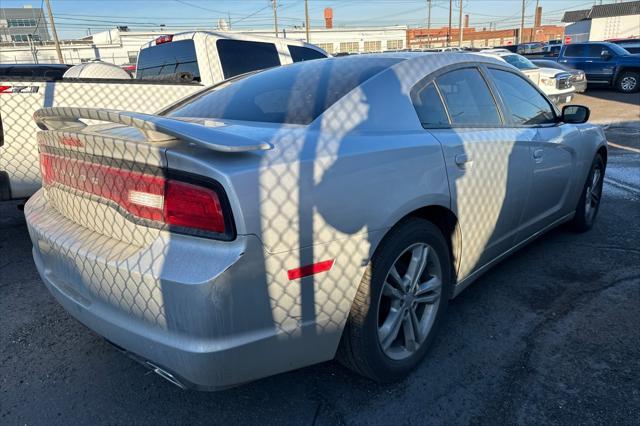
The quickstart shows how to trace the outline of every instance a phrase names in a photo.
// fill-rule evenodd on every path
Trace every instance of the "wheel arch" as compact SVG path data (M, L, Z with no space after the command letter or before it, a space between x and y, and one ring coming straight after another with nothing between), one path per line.
M392 225L377 242L371 256L375 252L381 243L392 231L409 218L418 218L427 220L435 225L442 233L449 247L452 263L452 275L455 284L457 281L457 275L462 249L462 236L457 216L450 208L439 204L430 204L415 208L407 212L398 219Z
M606 146L605 145L601 145L597 150L596 154L600 154L602 157L606 168L608 156L608 151Z

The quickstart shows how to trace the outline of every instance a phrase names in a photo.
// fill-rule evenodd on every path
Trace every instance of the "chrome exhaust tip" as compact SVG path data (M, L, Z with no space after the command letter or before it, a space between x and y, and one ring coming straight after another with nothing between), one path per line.
M150 362L146 361L146 365L151 368L152 371L173 384L186 391L187 387L178 380L174 375L159 367Z

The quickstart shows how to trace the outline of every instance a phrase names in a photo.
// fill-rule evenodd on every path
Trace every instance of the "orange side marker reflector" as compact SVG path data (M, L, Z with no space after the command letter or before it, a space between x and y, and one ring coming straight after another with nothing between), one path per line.
M334 260L327 260L294 269L288 270L288 276L289 280L293 280L312 275L323 272L329 271L333 267Z

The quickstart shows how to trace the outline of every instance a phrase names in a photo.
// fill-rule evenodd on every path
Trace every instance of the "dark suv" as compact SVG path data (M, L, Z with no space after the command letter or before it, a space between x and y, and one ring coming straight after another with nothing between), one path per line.
M637 92L640 88L640 55L632 54L617 44L605 42L588 42L563 45L558 57L557 61L572 68L583 70L589 83L600 84L615 88L621 92L630 93Z

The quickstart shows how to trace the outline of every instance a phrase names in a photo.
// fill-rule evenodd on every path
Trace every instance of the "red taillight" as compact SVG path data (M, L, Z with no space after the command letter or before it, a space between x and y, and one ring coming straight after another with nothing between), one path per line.
M224 213L218 193L212 189L154 175L45 153L41 153L40 157L43 182L45 187L55 184L61 185L114 202L129 213L137 217L173 227L187 228L223 234L227 231Z
M171 42L173 38L173 35L162 35L158 37L155 40L156 45L159 45L165 43Z
M171 225L196 228L219 233L225 233L225 227L223 211L217 193L209 188L205 188L173 180L167 180L164 207L165 221Z

